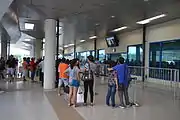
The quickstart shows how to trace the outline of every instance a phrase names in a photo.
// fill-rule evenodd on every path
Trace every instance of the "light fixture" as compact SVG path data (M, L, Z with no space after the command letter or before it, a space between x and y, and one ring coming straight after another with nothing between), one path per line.
M64 48L70 47L68 45L64 45Z
M143 24L141 25L149 23L154 20L161 18L166 16L166 14L163 14L153 17L140 21L136 22L138 24Z
M24 41L31 41L31 39L24 39Z
M118 28L117 28L111 31L113 32L117 32L122 30L127 29L127 26L122 27Z
M69 46L74 46L74 44L69 44Z
M94 25L98 26L101 24L97 23Z
M89 37L89 39L94 39L98 37L96 36L91 36L93 37Z
M34 24L30 23L25 23L25 29L29 30L33 30L34 28Z
M25 47L29 47L31 45L29 44L23 43Z
M80 40L80 42L85 42L85 40Z
M111 16L111 18L115 18L115 16Z

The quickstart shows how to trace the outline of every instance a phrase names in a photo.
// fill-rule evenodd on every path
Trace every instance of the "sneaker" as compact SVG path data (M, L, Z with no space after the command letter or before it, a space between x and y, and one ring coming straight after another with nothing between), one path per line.
M85 106L87 106L87 103L82 104Z
M127 107L124 105L119 105L119 107L123 109Z
M94 104L92 103L89 104L92 106L94 106Z
M128 108L133 106L135 104L132 103L130 103L126 105L127 107Z

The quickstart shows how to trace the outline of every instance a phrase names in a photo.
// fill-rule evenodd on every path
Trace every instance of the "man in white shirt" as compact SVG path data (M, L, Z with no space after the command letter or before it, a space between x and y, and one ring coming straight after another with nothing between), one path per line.
M44 59L42 59L42 60L39 64L40 70L41 68L40 72L40 76L39 80L42 82L42 86L43 86L44 80Z

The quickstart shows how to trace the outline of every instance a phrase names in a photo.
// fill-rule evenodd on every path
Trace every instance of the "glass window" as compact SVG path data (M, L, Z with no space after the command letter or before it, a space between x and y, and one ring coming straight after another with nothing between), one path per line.
M150 67L160 67L161 65L161 61L160 57L161 51L161 43L151 43L150 46L150 62L149 60Z
M99 61L103 61L105 58L105 50L100 50L97 52L99 52L98 56L99 54Z
M130 66L141 66L142 65L143 57L143 52L142 45L134 45L132 46L128 46L128 62Z

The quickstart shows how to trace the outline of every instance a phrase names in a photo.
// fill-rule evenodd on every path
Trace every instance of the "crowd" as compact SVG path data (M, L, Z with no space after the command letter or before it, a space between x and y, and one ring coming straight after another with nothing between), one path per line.
M88 95L88 90L90 94L90 105L93 106L94 104L94 96L95 90L94 92L95 76L95 72L98 73L97 69L99 65L98 59L94 60L94 57L91 55L87 57L87 61L86 62L82 64L79 59L76 59L70 60L63 58L56 61L58 63L56 64L59 74L57 75L58 79L58 95L60 96L65 93L69 94L68 95L68 105L76 107L77 105L77 99L78 89L80 89L80 83L83 83L84 91L83 98L84 106L88 105L87 99ZM106 105L109 106L116 107L115 98L116 93L118 94L120 102L120 107L123 108L134 105L132 104L134 103L130 103L128 95L128 88L130 80L130 76L128 70L128 66L124 62L124 58L120 57L117 62L113 61L108 61L109 66L110 66L108 69L109 73L108 78L108 88L106 98ZM23 60L21 67L22 65L22 70L19 70L21 74L23 81L26 81L28 76L30 78L32 82L35 82L34 78L38 68L39 70L40 68L40 81L42 81L42 85L43 85L44 69L44 63L43 59L39 59L35 60L35 58L29 58L24 57ZM0 74L3 78L4 76L2 71L8 70L7 71L7 75L13 78L16 74L17 72L18 60L13 57L15 56L11 55L6 62L3 57L0 60ZM125 104L123 99L123 98L125 98Z
M35 62L35 58L33 58L27 57L29 58L24 57L23 60L22 64L18 65L19 64L18 59L17 59L16 59L13 55L9 56L7 61L5 61L3 57L1 57L0 62L0 75L3 80L6 76L7 76L9 79L11 83L13 79L14 80L15 77L22 77L24 82L25 81L26 81L28 76L30 78L33 83L34 81L34 80L37 68L38 68L42 60L43 59L37 59Z
M84 89L84 98L83 103L84 101L84 106L88 106L87 102L88 90L90 94L90 105L93 106L94 104L94 85L95 81L94 76L96 69L98 65L98 62L94 60L93 55L92 57L91 55L87 57L87 61L84 65L80 67L80 61L77 59L70 60L70 61L63 58L60 62L58 66L59 78L58 91L58 95L63 95L63 89L65 93L68 93L68 105L76 107L77 105L77 93L80 86L80 83L83 83ZM127 64L124 63L124 59L122 57L118 59L118 63L113 61L109 61L108 63L110 66L110 68L108 68L109 73L108 84L108 88L106 98L106 105L109 106L116 107L115 99L116 91L117 91L120 101L120 107L123 108L134 105L129 100L128 92L128 88L130 81L130 77ZM125 104L123 99L125 96Z

